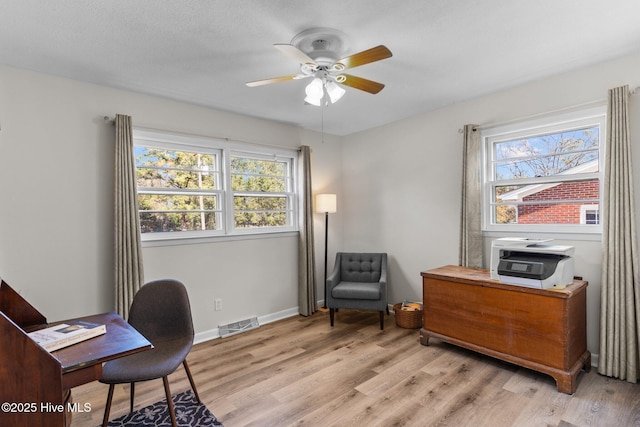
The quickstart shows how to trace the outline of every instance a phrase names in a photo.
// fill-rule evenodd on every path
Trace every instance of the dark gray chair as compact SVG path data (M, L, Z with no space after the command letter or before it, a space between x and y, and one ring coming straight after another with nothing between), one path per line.
M130 409L133 413L134 399L134 384L138 382L162 378L173 427L177 425L169 384L167 377L182 364L185 370L196 398L200 401L186 358L193 345L194 332L189 301L185 286L177 280L156 280L143 285L134 297L129 314L129 323L153 344L153 349L104 363L101 382L110 385L102 426L107 426L115 384L131 383Z
M380 329L384 330L384 312L389 313L387 301L387 253L346 253L340 252L336 254L336 259L333 271L327 279L326 305L330 311L330 323L333 328L335 311L341 308L379 311Z

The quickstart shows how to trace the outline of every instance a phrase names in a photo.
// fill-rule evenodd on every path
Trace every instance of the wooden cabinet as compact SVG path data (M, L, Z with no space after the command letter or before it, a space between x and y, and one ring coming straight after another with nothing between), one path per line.
M421 343L426 346L432 337L552 376L556 380L558 391L573 395L576 389L576 378L581 369L590 370L590 354L586 346L586 281L578 280L561 290L543 290L505 284L491 279L488 271L455 266L446 266L421 273L423 280L424 317L421 332Z

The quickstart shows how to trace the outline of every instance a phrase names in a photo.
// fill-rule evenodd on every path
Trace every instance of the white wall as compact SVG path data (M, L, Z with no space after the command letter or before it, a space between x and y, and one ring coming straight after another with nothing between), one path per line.
M290 126L147 96L0 66L0 276L19 291L51 321L113 310L113 150L114 128L103 120L104 116L114 117L116 113L131 115L135 126L294 148L304 144L312 146L314 192L336 191L340 181L340 138L328 136ZM297 312L297 236L251 240L242 240L203 244L144 248L145 280L172 277L185 281L190 294L196 332L204 335L221 324L249 317ZM323 216L317 215L317 236L324 236ZM213 311L213 298L223 298L223 311ZM324 253L324 237L317 239L317 253ZM340 245L340 234L332 235L333 244ZM334 232L338 233L342 225L337 217ZM318 262L318 277L322 276L322 262Z
M422 297L420 272L444 265L458 263L462 136L458 131L464 124L492 125L600 100L605 103L608 89L627 84L633 89L640 84L640 55L635 55L472 100L378 128L345 137L343 147L343 200L348 200L343 219L345 250L372 250L389 252L390 261L390 302ZM565 235L557 237L557 243L576 245L575 273L588 280L588 349L597 355L599 349L599 314L601 237L582 240ZM631 114L634 160L640 165L640 132L639 107L634 105ZM632 103L640 104L639 95L632 96ZM639 177L635 174L635 188L640 190ZM491 238L486 238L485 252L489 250Z

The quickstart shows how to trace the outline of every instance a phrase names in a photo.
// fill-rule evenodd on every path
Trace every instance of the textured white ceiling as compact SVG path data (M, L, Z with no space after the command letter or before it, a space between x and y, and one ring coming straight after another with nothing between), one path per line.
M302 104L306 79L253 88L245 87L247 81L298 73L298 64L274 48L274 43L289 43L296 34L309 28L324 27L340 30L348 36L346 49L349 55L383 43L394 53L392 58L349 70L351 74L381 82L387 85L377 96L349 88L341 101L324 109L324 132L346 135L499 90L635 52L640 50L640 3L636 0L407 0L170 0L0 0L0 64L26 69L169 98L281 122L316 130L321 130L321 108Z

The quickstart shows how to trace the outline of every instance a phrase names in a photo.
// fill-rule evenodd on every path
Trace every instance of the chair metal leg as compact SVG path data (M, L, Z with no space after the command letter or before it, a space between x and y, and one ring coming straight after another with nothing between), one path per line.
M108 423L109 415L112 402L113 395L114 389L115 384L110 384L109 387L108 395L104 413L102 426L107 427Z
M172 425L173 427L177 427L177 422L176 418L170 390L168 378L165 376L164 378L163 376L163 380L167 401L168 409L171 419Z
M334 318L335 310L334 308L330 308L330 326L333 327L334 325Z
M384 311L379 311L380 327L381 330L384 330Z
M193 391L196 398L199 403L202 403L200 399L192 376L186 359L183 361L183 365L186 372Z
M130 412L133 412L134 408L134 403L135 387L135 383L131 382L133 383L130 383Z

